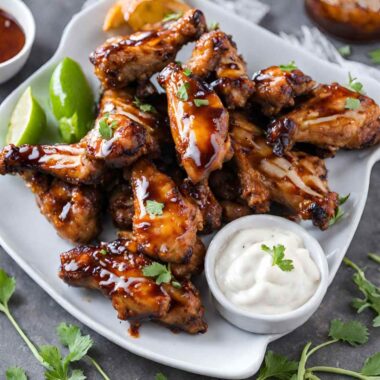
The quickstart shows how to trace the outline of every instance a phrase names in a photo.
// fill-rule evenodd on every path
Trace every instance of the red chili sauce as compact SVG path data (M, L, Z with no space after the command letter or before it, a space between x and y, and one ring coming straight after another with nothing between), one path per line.
M0 63L4 62L10 59L18 54L22 49L25 44L25 36L24 32L20 26L12 16L0 8Z

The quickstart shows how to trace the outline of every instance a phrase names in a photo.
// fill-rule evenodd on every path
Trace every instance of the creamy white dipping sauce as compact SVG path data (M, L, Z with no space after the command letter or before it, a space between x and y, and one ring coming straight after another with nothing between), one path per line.
M302 238L292 232L278 229L244 229L234 234L225 245L216 260L215 269L215 275L217 283L222 292L234 305L243 310L254 313L271 315L284 313L297 309L308 301L316 291L320 282L320 273L317 266L310 256L309 252L304 246ZM261 246L265 245L271 248L280 244L285 246L285 259L292 260L294 269L290 271L283 271L277 265L273 266L273 259L271 254L262 250Z

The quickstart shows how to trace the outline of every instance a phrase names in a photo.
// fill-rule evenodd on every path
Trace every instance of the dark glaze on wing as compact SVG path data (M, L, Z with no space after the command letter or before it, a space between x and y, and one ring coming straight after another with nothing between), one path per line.
M62 238L69 240L75 243L88 243L97 238L101 230L101 211L102 201L100 191L93 187L69 184L57 179L44 174L31 171L25 171L22 176L27 185L36 196L36 200L41 212L54 227Z
M157 153L159 148L156 140L155 133L160 127L161 120L157 112L150 113L141 111L134 103L135 99L135 89L126 89L124 90L106 90L103 94L100 103L100 110L95 126L87 135L84 139L87 146L87 155L90 159L104 161L108 167L121 167L128 166L143 155ZM113 134L109 140L103 138L99 131L100 121L103 120L110 124L114 123Z
M304 142L313 144L323 148L332 149L344 148L349 149L361 149L378 143L380 138L380 108L372 99L357 92L352 91L336 83L329 85L322 85L314 90L311 98L301 104L292 111L271 123L268 130L268 140L274 147L274 152L278 155L282 155L284 151L290 150L296 142ZM345 108L347 99L356 99L360 100L360 106L354 110Z
M201 230L202 233L207 234L219 229L221 227L222 209L221 205L217 201L208 184L208 180L204 180L198 184L194 184L188 179L186 179L181 186L181 192L194 200L198 206L201 212L203 220L203 226Z
M102 162L95 162L89 159L86 154L86 146L82 143L68 145L23 145L19 147L12 145L5 146L0 153L0 175L13 174L24 171L26 169L31 169L52 175L65 181L74 184L97 184L103 180L105 167Z
M186 65L196 77L209 78L215 77L211 85L222 98L225 102L228 108L244 107L247 101L254 91L254 84L248 77L246 65L241 55L238 54L236 45L230 36L220 30L216 30L203 34L197 42L192 54L191 58Z
M168 99L168 110L172 135L183 166L192 182L197 183L207 178L212 171L221 167L224 161L230 158L231 148L228 133L228 113L216 93L208 88L204 83L186 75L182 69L176 64L169 64L159 76L159 83L165 88ZM197 107L194 103L194 99L204 99L209 104ZM179 99L179 91L184 90L186 85L186 91L181 91L188 95L183 99Z
M167 65L174 60L177 53L184 44L195 40L203 34L207 28L205 19L203 14L200 10L192 9L185 13L179 20L162 24L158 26L153 30L141 31L125 37L115 37L108 40L91 54L90 59L95 67L95 73L105 88L122 88L134 81L148 79L155 73L160 71Z
M123 183L116 186L111 192L109 198L109 202L108 209L111 215L113 223L117 228L124 229L128 229L132 227L132 219L134 214L133 197L132 189L130 183Z
M111 243L102 243L97 246L84 246L75 248L68 252L61 254L61 265L59 275L68 285L101 290L111 301L118 314L118 319L129 320L133 323L147 320L151 320L165 325L173 329L182 330L191 334L202 333L207 330L207 325L203 319L204 310L198 292L191 282L186 280L180 282L181 288L176 288L170 283L156 284L154 278L143 276L143 268L152 264L151 260L142 254L129 252L123 240L117 240Z
M196 235L198 228L202 223L202 219L199 211L193 201L183 196L171 178L157 170L155 165L146 160L141 160L134 167L132 173L132 186L134 198L133 236L139 247L145 254L165 262L176 263L186 263L190 260L196 240ZM150 215L146 209L147 201L150 200L164 205L161 215Z
M281 112L283 109L294 106L296 97L310 93L316 84L311 78L298 69L286 71L277 66L272 66L268 68L260 71L254 75L253 80L255 84L255 91L251 99L254 103L258 103L261 107L263 113L267 116L273 116Z
M249 206L260 209L260 212L269 212L269 200L274 201L286 206L302 219L311 219L314 224L322 229L326 229L338 206L338 194L329 191L327 180L327 172L323 160L317 157L309 155L303 152L289 152L282 157L275 156L262 135L262 131L240 114L233 114L232 119L232 135L235 152L235 160L238 166L242 189L242 197L247 200Z

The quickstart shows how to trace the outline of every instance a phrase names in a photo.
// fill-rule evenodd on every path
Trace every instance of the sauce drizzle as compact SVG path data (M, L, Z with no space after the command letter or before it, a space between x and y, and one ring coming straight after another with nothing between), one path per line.
M22 49L25 44L25 36L24 32L20 26L12 16L0 8L0 63L4 62L9 60L18 54Z

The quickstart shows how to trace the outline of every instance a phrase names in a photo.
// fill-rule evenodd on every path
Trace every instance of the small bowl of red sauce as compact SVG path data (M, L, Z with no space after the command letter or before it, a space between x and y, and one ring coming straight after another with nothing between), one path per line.
M29 56L35 37L35 22L32 14L28 7L20 0L0 0L0 83L3 83L17 74L24 65Z

